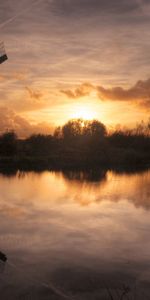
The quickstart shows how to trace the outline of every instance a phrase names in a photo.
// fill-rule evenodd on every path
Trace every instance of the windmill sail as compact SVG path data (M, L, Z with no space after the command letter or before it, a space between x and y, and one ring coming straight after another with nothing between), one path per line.
M0 42L0 64L4 62L8 59L5 49L4 43L2 42Z

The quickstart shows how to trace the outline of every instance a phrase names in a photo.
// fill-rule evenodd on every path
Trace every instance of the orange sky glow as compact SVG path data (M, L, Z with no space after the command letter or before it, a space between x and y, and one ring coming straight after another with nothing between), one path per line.
M150 115L150 80L149 63L150 33L149 29L150 21L150 3L145 0L138 1L134 0L118 1L98 0L51 0L35 1L22 0L18 2L14 0L12 4L7 0L2 0L0 4L0 18L1 38L5 43L9 60L0 65L0 132L14 129L19 136L26 136L35 133L51 133L56 126L62 125L71 118L98 119L110 128L118 125L132 127L142 120L147 121Z

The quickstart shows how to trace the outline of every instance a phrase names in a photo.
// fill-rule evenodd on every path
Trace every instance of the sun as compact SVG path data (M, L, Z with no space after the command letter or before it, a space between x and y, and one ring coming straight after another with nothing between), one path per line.
M85 105L79 105L75 106L73 110L75 111L72 113L71 118L79 119L88 120L92 120L96 118L97 116L97 114L93 107Z

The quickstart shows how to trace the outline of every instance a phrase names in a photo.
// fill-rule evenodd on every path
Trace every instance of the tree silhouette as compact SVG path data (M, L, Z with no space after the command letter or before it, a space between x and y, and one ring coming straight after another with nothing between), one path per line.
M83 137L84 138L89 138L100 139L105 137L107 132L106 129L105 125L100 122L96 120L88 121L90 120L83 121L85 120L79 119L75 119L68 121L62 128L62 136L64 139L65 140L71 140ZM59 135L60 133L60 127L59 129Z
M81 119L75 119L68 121L62 128L62 135L65 140L72 140L78 138L82 135L82 130L84 129L82 129L84 125L84 121Z
M93 121L78 119L74 119L67 122L64 126L56 128L56 129L53 135L49 135L35 134L25 139L18 139L15 133L12 131L0 135L0 163L10 162L16 166L16 168L23 166L28 167L35 166L39 168L44 166L54 168L88 168L102 166L108 167L124 165L137 165L141 166L142 164L149 165L150 159L150 136L149 132L150 128L150 122L146 123L144 122L132 130L120 130L108 134L105 125L97 120L91 120Z
M83 135L86 136L98 139L104 138L105 137L107 133L105 125L100 122L96 120L91 120L93 121L86 121L84 122L83 131Z
M9 156L10 154L10 156L16 154L17 148L17 138L16 134L12 131L8 132L7 132L0 136L0 153L3 155Z

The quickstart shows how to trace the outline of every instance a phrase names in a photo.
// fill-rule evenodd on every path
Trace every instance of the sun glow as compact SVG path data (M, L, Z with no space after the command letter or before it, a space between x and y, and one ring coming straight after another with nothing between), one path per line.
M80 118L84 120L91 120L97 118L97 114L93 107L85 105L79 105L74 107L74 111L71 115L71 118L79 119Z

